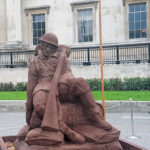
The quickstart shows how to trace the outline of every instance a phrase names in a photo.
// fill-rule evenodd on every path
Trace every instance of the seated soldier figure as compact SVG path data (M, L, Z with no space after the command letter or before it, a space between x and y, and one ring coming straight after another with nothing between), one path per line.
M52 119L56 122L55 127L49 128L49 131L57 132L59 130L68 136L72 142L79 143L83 143L85 140L83 136L73 130L65 124L62 119L61 110L61 105L58 101L64 99L71 97L78 97L87 115L96 127L101 128L105 130L111 130L112 126L104 120L99 110L96 106L95 102L90 90L89 86L83 78L75 78L72 73L69 63L68 59L70 50L69 47L63 46L59 46L57 36L51 33L47 33L39 39L41 52L36 56L34 60L30 62L29 70L28 75L27 96L26 111L26 121L29 126L30 130L41 127L43 131L48 129L42 128L42 122L44 118L47 101L52 99L49 97L50 87L52 82L56 75L55 74L56 70L59 65L58 61L63 50L66 50L66 55L62 66L61 75L59 79L57 88L56 97L56 103L50 106L50 110L55 107L57 108L52 115L56 117ZM53 122L49 122L50 126Z

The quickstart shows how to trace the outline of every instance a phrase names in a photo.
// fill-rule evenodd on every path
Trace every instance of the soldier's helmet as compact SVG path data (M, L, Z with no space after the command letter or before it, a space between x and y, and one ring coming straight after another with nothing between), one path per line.
M40 38L39 39L40 42L45 42L52 45L57 47L58 49L58 39L56 35L52 33L47 33L45 34Z

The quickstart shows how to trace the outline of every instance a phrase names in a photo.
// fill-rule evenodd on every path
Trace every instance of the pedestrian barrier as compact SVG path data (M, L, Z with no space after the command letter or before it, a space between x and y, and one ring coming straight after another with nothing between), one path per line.
M137 111L135 112L139 111L139 108L144 108L144 112L150 113L150 107L143 105L139 103L136 103L136 106L135 103L132 99L131 97L129 100L129 101L117 104L118 105L114 105L106 107L106 112L116 112L116 109L118 112L118 110L126 107L127 108L129 108L125 111L128 112L130 114L130 118L131 126L130 124L131 132L131 136L127 137L130 139L136 139L141 138L135 134L135 130L134 119L135 118L134 115L134 111ZM113 111L114 109L115 111Z

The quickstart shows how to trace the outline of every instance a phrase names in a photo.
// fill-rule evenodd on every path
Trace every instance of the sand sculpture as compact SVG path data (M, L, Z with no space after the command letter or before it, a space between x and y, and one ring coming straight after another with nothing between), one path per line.
M102 106L100 104L96 104L90 90L89 86L83 78L75 78L71 70L69 63L68 58L70 54L70 47L63 45L59 45L57 36L52 33L45 33L39 40L39 45L37 46L34 60L30 62L29 68L28 79L27 91L26 114L26 119L27 125L18 133L18 137L14 144L17 150L85 150L122 150L119 140L120 131L115 128L108 123L104 119L104 114Z

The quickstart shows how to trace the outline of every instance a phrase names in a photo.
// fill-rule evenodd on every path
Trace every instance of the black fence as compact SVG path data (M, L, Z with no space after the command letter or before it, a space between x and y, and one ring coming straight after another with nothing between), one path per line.
M32 50L28 50L30 51L26 51L10 52L0 52L0 68L15 68L19 67L19 68L23 67L27 67L29 63L34 57L34 51Z
M147 62L150 63L150 43L144 43L140 44L116 45L107 46L103 46L103 63L106 64L113 64L132 63L143 63ZM100 51L98 46L94 46L96 47L84 47L72 48L71 50L71 54L69 58L70 64L73 65L87 65L100 64ZM23 67L27 67L29 63L34 57L34 50L28 50L28 51L8 52L0 52L0 67L3 68L10 68Z
M112 64L131 63L143 63L147 62L150 63L150 43L145 43L141 44L132 44L107 46L103 46L103 63L106 64ZM72 48L72 50L71 55L69 59L71 64L89 65L94 64L99 64L100 62L100 52L99 47L84 47L80 48Z

